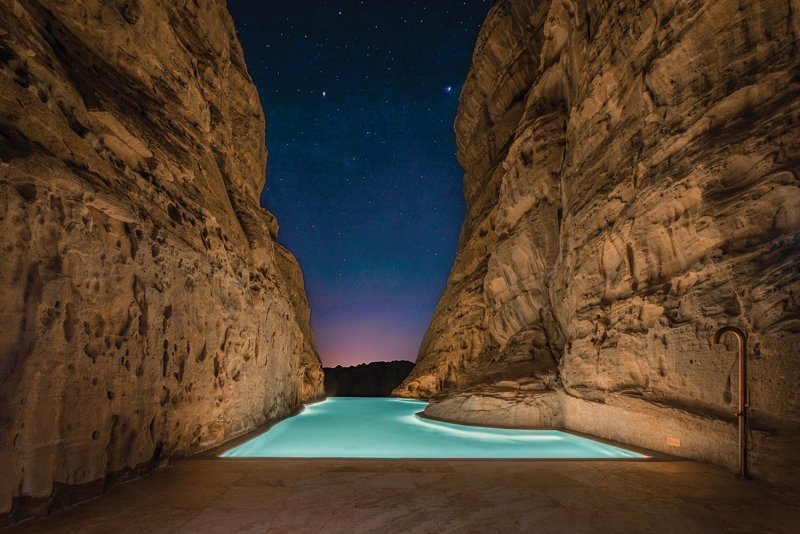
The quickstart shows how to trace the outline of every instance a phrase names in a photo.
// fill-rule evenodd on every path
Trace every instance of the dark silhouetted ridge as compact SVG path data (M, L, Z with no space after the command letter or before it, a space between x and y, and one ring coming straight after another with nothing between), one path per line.
M412 370L415 364L408 361L399 360L390 362L375 362L349 367L338 366L334 368L324 368L325 377L324 381L326 394L330 397L340 397L344 396L357 397L387 397L391 395L392 390L399 386Z

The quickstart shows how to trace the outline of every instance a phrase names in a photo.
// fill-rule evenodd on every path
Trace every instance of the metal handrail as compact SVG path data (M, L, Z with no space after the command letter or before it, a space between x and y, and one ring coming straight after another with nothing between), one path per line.
M749 405L747 401L747 334L740 328L733 326L725 326L716 331L713 336L713 344L719 344L722 335L729 332L735 334L738 339L739 375L739 406L737 416L739 419L739 436L740 478L745 479L749 479L747 464L747 439L748 417Z

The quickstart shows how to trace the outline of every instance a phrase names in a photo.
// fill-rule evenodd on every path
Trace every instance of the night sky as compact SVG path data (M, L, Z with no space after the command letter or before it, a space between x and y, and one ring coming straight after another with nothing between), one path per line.
M276 215L280 226L279 241L296 255L304 273L318 350L325 366L400 359L414 361L453 262L464 213L462 171L456 159L453 127L460 89L468 71L477 35L492 2L484 0L446 1L383 0L317 1L228 0L251 75L258 89L267 120L268 171L261 203Z

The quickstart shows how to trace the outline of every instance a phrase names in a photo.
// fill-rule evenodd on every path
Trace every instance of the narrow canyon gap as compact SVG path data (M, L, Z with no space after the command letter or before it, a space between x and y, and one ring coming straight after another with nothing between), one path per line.
M0 5L0 209L0 288L0 512L7 521L55 509L102 492L108 483L144 472L162 459L184 456L214 446L270 420L292 414L305 402L324 396L321 367L315 351L301 272L292 254L276 243L277 220L259 205L266 163L264 114L223 0L197 2L1 0Z
M433 398L425 413L448 420L517 426L562 427L733 468L738 460L736 409L738 403L735 340L712 347L711 336L720 325L738 325L750 333L751 459L756 476L796 481L800 459L800 236L800 60L800 2L747 0L629 2L500 0L495 2L480 34L455 123L467 208L457 258L410 377L394 393L399 396ZM680 448L668 445L667 438L680 439Z
M279 241L295 253L304 271L318 353L326 367L347 366L373 361L414 360L455 256L465 205L452 125L457 110L459 89L468 72L474 43L491 4L488 0L462 2L412 1L310 0L300 10L295 3L272 0L228 0L228 5L267 119L267 142L270 152L262 204L275 213L281 224Z

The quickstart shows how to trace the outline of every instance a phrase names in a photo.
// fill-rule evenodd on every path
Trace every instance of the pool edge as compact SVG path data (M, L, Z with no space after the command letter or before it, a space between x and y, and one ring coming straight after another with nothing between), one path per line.
M285 417L269 421L252 430L209 449L190 455L186 459L203 459L247 461L280 460L311 461L472 461L487 461L491 462L502 461L579 461L666 462L681 461L685 459L671 455L567 429L551 427L515 427L500 425L498 426L450 421L434 417L418 412L414 414L422 419L455 425L498 429L535 430L556 431L561 432L637 454L642 457L624 458L359 458L332 456L328 457L226 457L221 455L265 433L278 423L302 413L307 405L317 404L318 402L304 404L297 410Z
M449 420L429 415L418 411L415 415L421 418L437 422L471 427L505 429L512 430L533 430L556 431L603 444L644 456L640 458L569 458L560 460L577 461L659 461L663 462L674 461L681 461L686 459L672 455L592 435L564 428L552 427L515 426L503 425L490 425ZM545 458L523 458L522 460L554 460Z
M316 404L327 399L304 404L294 411L284 417L273 419L253 429L211 448L189 455L187 459L225 458L223 454L267 432L274 426L282 421L298 415L304 411L306 406Z

